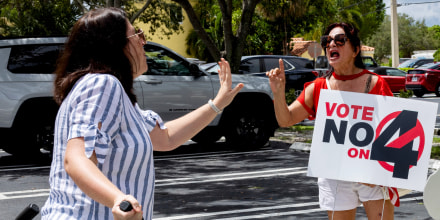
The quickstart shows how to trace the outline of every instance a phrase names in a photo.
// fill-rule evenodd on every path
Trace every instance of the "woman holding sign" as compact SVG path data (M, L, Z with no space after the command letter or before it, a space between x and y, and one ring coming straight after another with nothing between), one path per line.
M274 97L274 102L276 115L279 126L284 127L290 126L302 121L308 117L313 118L316 116L316 112L321 89L329 89L345 91L392 96L392 92L386 82L379 76L365 69L361 56L361 50L360 39L358 35L358 30L351 25L346 23L335 23L326 28L325 34L321 39L321 44L324 49L331 68L328 73L312 82L305 85L305 88L299 97L292 103L288 105L285 99L285 77L283 61L280 59L279 64L280 68L273 69L265 74L270 78L270 84ZM366 213L369 219L393 219L394 215L394 208L392 203L388 198L387 189L381 186L336 180L322 178L318 178L320 207L328 211L328 215L329 219L355 219L356 213L356 209L361 203L365 208ZM391 193L390 197L395 200L398 197Z

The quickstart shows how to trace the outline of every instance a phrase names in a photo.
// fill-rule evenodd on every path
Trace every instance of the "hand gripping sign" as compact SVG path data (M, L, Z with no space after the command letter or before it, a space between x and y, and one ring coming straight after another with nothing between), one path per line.
M308 175L310 176L358 182L423 191L426 182L437 109L437 104L429 102L376 95L330 90L322 90L320 94L309 162Z

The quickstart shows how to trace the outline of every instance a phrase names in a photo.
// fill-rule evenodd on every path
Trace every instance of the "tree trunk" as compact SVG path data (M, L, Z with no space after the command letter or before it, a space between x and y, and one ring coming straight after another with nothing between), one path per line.
M146 10L152 1L153 0L147 0L143 7L134 14L130 19L130 23L132 23L132 25L134 21Z
M205 31L193 9L192 5L190 4L188 0L171 0L178 4L184 9L187 14L190 21L194 29L194 30L205 44L212 57L216 60L220 60L220 51L215 45L212 40L209 36Z
M243 0L242 9L242 13L240 23L235 36L233 35L232 28L232 16L230 22L229 20L230 26L224 26L225 30L225 35L226 53L226 57L228 57L231 63L231 71L234 73L238 73L242 55L244 50L246 40L249 33L252 22L253 15L255 11L256 5L262 0ZM229 28L228 32L231 34L226 35L226 28ZM223 19L224 23L227 22Z
M121 1L119 0L114 0L114 2L113 7L120 8L121 6Z
M181 6L185 11L194 29L200 38L205 44L207 48L214 60L219 60L223 57L230 62L232 73L238 73L242 54L244 50L244 43L249 33L250 27L252 23L252 19L256 6L261 0L243 0L241 21L235 36L232 27L232 13L233 9L232 4L232 0L217 0L222 14L222 18L224 34L224 39L225 47L223 52L219 47L218 49L205 31L188 0L172 0Z

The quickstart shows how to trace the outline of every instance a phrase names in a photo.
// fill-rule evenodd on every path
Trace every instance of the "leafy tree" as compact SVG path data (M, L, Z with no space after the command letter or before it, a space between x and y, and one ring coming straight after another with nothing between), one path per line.
M433 37L438 40L440 40L440 25L433 25L433 26L428 28L428 30L431 34L432 32Z
M369 13L368 18L379 18L383 17L385 12L381 9L385 6L381 0L368 2L361 4L354 4L356 1L319 0L313 1L309 0L297 1L275 0L262 0L256 7L248 34L244 43L244 48L241 55L264 54L288 54L289 49L287 46L292 36L302 36L308 39L319 40L325 27L329 24L338 21L346 21L349 13L345 13L346 10L337 10L335 2L341 2L341 8L346 5L358 14ZM215 1L200 1L194 7L195 14L201 22L202 26L213 43L219 50L226 47L223 32L223 26L218 22L224 22L220 8ZM205 60L209 62L215 60L214 56L210 56L206 44L200 37L199 31L195 30L187 39L188 46L194 53L197 58ZM242 10L240 5L241 1L235 0L230 3L234 6L233 15L231 21L234 34L239 29ZM365 37L370 35L380 26L380 21L369 21L367 22L357 22L357 26L363 25L365 32ZM345 15L337 18L339 12ZM227 49L223 52L230 53ZM358 7L349 6L353 4ZM353 19L347 21L351 23Z
M231 0L218 0L218 4L222 17L221 16L222 22L221 23L223 31L224 45L223 50L217 47L214 41L207 32L202 24L201 19L199 19L195 10L188 0L172 0L180 5L185 11L195 31L201 40L205 45L210 54L214 60L218 60L222 57L224 57L230 62L232 71L237 72L245 46L245 42L249 33L256 6L261 0L244 0L239 4ZM236 21L236 29L234 29L233 22ZM236 14L239 10L239 15Z
M380 26L384 18L385 14L385 5L382 0L361 1L355 0L336 0L337 12L335 18L330 20L331 23L336 22L347 22L351 23L359 29L360 39L366 39L376 32Z
M265 32L270 43L269 43L275 54L289 54L290 48L287 47L292 36L302 36L306 33L315 31L315 27L322 27L317 25L327 21L335 15L334 0L317 0L313 1L309 0L290 1L284 0L263 0L259 6L258 9L262 16L262 17L266 19L269 25ZM319 32L322 32L323 28L319 28ZM315 40L319 40L321 34Z
M0 22L0 34L3 36L34 36L57 35L66 34L72 25L79 12L79 8L75 7L74 5L70 5L69 0L52 0L30 1L10 0L10 1L1 1Z
M424 21L416 21L412 18L405 14L398 14L398 25L399 47L399 57L410 57L414 50L436 50L440 45L440 40L435 37L435 31L429 31L430 29L426 26ZM389 16L386 16L377 33L369 38L365 43L370 46L375 47L375 55L378 60L382 59L387 55L391 54L391 21Z
M168 37L174 33L179 33L184 30L180 25L179 15L177 16L181 10L175 3L170 3L163 1L157 1L147 0L140 9L136 7L135 1L125 0L76 0L72 1L68 0L30 0L26 1L16 0L5 0L0 2L1 9L0 14L0 35L5 36L35 36L66 35L76 20L90 9L101 7L123 7L129 16L132 23L136 20L146 23L151 24L151 28L147 31L152 35L158 33L162 36ZM150 7L152 10L145 10Z
M433 26L428 28L428 32L432 35L435 40L440 41L440 25L433 25ZM434 53L434 59L436 62L440 61L440 48ZM438 47L440 47L440 46L439 44Z

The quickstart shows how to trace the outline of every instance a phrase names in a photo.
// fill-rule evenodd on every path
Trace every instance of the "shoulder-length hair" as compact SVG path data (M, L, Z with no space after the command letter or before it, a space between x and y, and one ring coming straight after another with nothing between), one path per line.
M347 38L349 39L348 43L352 45L354 52L358 52L357 57L356 55L354 65L359 68L364 69L365 69L365 66L362 59L361 54L361 43L359 35L359 31L351 24L342 22L340 23L334 23L328 26L325 31L323 35L328 35L331 31L333 29L337 27L339 27L343 29ZM329 74L334 71L333 67L331 65L330 67L330 71L327 73ZM327 48L324 48L325 53L327 54Z
M63 52L57 62L57 66L55 71L56 77L54 83L54 98L57 103L61 104L80 77L88 73L99 74L110 74L119 79L132 103L136 103L136 97L133 92L133 81L132 66L129 59L124 51L128 42L126 34L128 21L125 13L122 9L114 8L103 8L92 10L84 15L75 23L65 44Z

